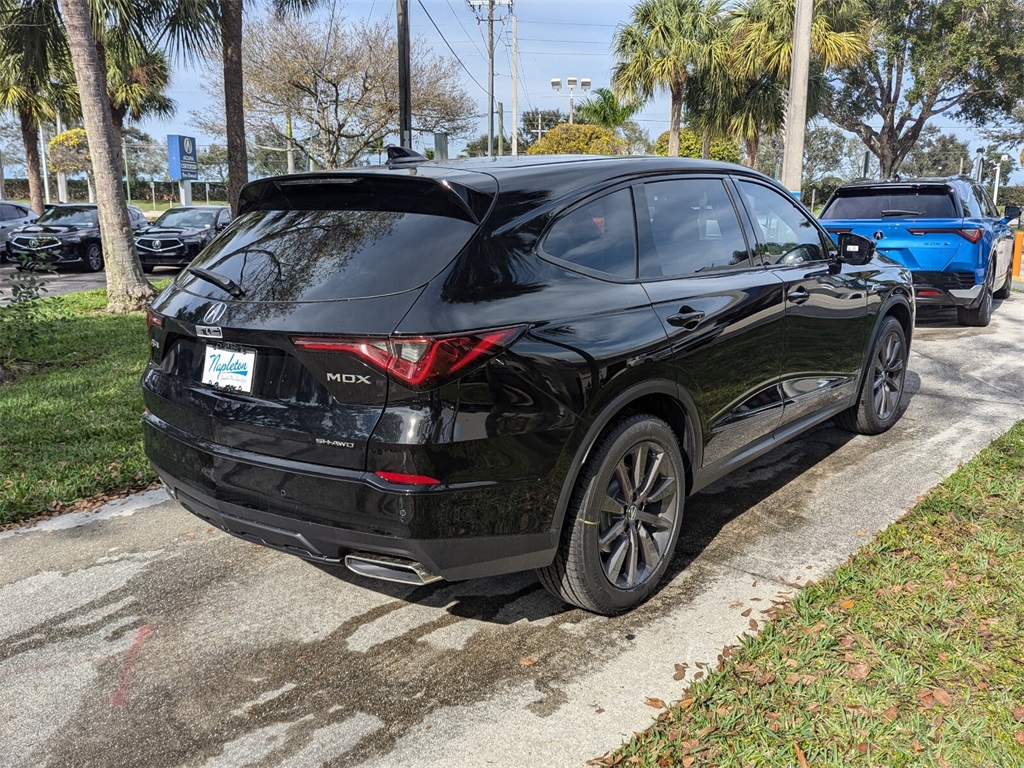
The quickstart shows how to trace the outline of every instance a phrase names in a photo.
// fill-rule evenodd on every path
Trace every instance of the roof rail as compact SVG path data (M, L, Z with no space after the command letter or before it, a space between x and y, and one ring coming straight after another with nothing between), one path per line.
M421 164L429 161L425 156L410 149L394 145L390 145L386 147L387 155L387 163L388 167Z

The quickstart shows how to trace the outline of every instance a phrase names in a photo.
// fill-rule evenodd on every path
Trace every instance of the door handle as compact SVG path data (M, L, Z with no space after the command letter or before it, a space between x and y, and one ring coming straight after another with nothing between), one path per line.
M694 330L705 317L704 311L694 310L688 307L682 307L678 313L669 316L665 319L670 325L688 330Z
M796 303L802 303L807 301L810 297L810 293L803 287L798 287L789 291L787 297L788 301Z

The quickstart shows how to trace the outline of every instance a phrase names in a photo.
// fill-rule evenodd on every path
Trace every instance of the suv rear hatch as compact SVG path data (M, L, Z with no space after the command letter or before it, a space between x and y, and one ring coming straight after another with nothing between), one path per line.
M143 379L147 409L174 434L269 458L357 470L365 470L367 442L387 405L388 377L354 355L320 351L300 341L321 336L382 339L391 334L428 282L449 264L473 237L497 190L489 175L474 174L475 188L446 180L436 168L431 176L404 171L360 172L283 177L255 182L244 189L238 217L155 302L150 316L151 362Z
M850 232L875 240L878 252L914 270L925 271L941 271L953 262L964 241L975 242L982 236L981 231L964 226L963 218L957 210L956 196L952 188L943 184L905 184L883 183L877 186L854 186L839 189L826 205L819 218L828 231L834 235Z

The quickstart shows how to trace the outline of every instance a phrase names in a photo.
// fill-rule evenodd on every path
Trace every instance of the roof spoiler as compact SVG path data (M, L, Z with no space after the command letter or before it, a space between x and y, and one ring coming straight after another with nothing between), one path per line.
M387 155L387 166L392 167L422 164L428 162L428 158L421 154L410 149L394 145L390 145L386 147Z

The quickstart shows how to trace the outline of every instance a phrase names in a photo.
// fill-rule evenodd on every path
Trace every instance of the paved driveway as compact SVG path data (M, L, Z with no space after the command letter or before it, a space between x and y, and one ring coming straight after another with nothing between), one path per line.
M46 282L46 290L44 296L56 296L78 291L106 288L106 272L91 273L83 272L71 267L60 269L55 275L46 274L43 278ZM4 297L9 296L9 292L5 287L5 280L15 272L15 267L10 263L2 263L0 267L0 291ZM178 273L177 269L160 268L147 277L151 280L166 277L172 277Z
M92 516L67 516L33 530L0 534L0 764L14 766L385 766L577 766L615 746L657 715L644 698L678 699L699 662L709 664L776 600L834 567L1024 413L1024 296L1016 294L998 308L989 329L960 329L952 312L920 317L908 381L907 413L891 432L877 438L850 437L826 424L702 492L688 503L684 541L663 589L648 603L626 616L609 619L566 608L545 593L530 574L416 588L377 583L242 542L212 529L156 491ZM686 680L675 680L676 664L689 664Z

